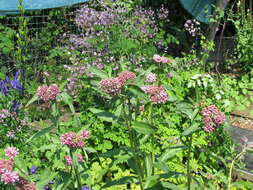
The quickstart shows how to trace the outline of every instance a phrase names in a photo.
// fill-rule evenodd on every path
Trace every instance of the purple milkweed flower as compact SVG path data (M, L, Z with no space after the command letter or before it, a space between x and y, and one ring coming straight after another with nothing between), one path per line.
M8 94L9 90L9 79L7 76L5 79L0 81L0 92L5 96Z
M33 165L30 169L31 174L35 174L37 170L37 167Z
M18 77L20 73L20 71L17 71L15 75L13 80L10 80L10 84L13 89L21 91L22 90L23 90L22 86L21 85L19 79L18 81Z
M84 187L83 185L81 190L92 190L92 188L90 188L84 185Z
M47 185L45 187L44 185L44 190L51 190L51 187Z
M20 106L19 102L15 100L13 100L12 103L12 110L13 112L17 112Z

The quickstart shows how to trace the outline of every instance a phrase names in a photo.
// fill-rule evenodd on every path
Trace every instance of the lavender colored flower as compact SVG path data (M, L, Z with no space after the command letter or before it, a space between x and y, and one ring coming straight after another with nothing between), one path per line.
M192 37L196 37L196 36L201 34L200 24L197 20L193 19L194 20L187 20L185 24L184 25L185 29Z
M45 187L44 185L44 190L51 190L51 187L47 185Z
M20 106L19 102L15 100L13 100L12 103L12 110L13 112L17 112Z
M10 82L8 77L4 78L6 79L0 81L0 91L5 97L7 95L10 89L9 88L9 82Z
M87 187L89 186L84 185L84 187L83 185L81 190L92 190L92 188Z
M31 174L35 174L37 170L37 167L33 165L30 169Z
M23 90L23 89L19 80L18 79L20 72L21 71L17 71L15 75L13 80L10 80L10 84L12 88L19 91Z

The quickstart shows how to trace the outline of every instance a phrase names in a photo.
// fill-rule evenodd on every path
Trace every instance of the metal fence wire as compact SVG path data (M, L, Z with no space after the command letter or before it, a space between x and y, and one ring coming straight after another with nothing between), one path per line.
M76 9L80 8L84 3L78 4L68 7L64 7L30 12L26 12L24 16L26 18L27 22L28 35L26 40L28 40L27 44L28 44L25 50L26 54L26 60L25 64L35 71L42 65L47 63L47 58L49 54L51 49L62 44L59 39L62 34L67 31L73 31L77 30L76 26L73 21L74 17L74 13ZM19 34L19 17L22 15L9 15L5 16L1 16L0 19L0 72L5 73L12 73L16 68L16 63L15 52L17 48L17 38Z

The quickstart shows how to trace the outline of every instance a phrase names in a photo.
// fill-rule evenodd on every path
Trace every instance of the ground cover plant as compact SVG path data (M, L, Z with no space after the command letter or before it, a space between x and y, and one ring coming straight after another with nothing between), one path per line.
M196 190L203 189L253 189L253 183L244 179L236 178L234 170L244 168L243 159L245 154L251 151L252 143L246 137L242 138L241 149L237 149L226 129L230 127L229 118L235 106L241 108L248 107L253 101L251 94L252 83L251 56L244 55L250 48L244 49L244 38L248 37L244 31L249 32L248 28L240 29L239 25L246 22L235 23L238 39L235 56L239 56L245 65L244 73L239 76L215 72L217 63L208 62L208 53L214 49L214 43L207 40L204 31L207 27L185 13L182 23L174 19L167 1L162 1L154 5L145 1L98 1L94 0L70 10L73 17L71 27L66 27L64 22L59 27L51 23L49 28L57 28L54 32L43 29L40 35L48 38L42 38L39 43L28 44L32 39L24 16L19 19L20 25L18 31L1 25L0 47L4 52L0 60L3 65L5 57L11 54L15 57L14 72L8 72L6 68L0 72L0 190L95 190L106 189L110 190L121 189L145 190L178 189ZM40 44L48 44L41 49L48 54L42 58L49 63L31 68L31 56L26 54L25 46L36 46ZM10 40L17 32L17 36L17 48ZM55 39L59 42L56 46L52 45ZM51 15L58 14L52 11Z

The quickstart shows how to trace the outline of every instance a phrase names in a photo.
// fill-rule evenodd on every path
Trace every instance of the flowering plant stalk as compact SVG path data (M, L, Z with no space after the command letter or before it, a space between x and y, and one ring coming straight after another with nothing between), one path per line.
M168 170L163 171L162 169L156 167L163 165L168 159L169 154L172 158L176 153L170 149L160 155L156 155L154 149L157 142L154 135L157 130L153 122L152 115L156 106L165 104L168 100L168 95L165 88L154 84L150 85L144 85L145 82L151 82L146 80L145 77L137 77L134 73L127 71L123 71L117 75L117 77L104 78L98 82L98 90L104 95L106 94L111 105L117 105L117 108L111 107L110 112L93 108L88 109L101 119L114 124L118 124L126 127L129 137L129 147L122 147L122 151L126 149L129 151L119 154L125 154L128 158L127 162L129 166L133 171L135 175L133 176L128 176L119 180L123 180L127 183L134 183L139 185L141 190L153 187L155 184L162 187L161 181L165 177L167 172L171 174ZM147 142L152 142L152 147L150 152L142 151L141 145ZM114 186L116 182L109 182L104 187ZM183 150L182 146L177 149L179 151ZM145 112L148 114L140 114ZM164 172L164 176L160 174ZM96 75L99 75L98 71ZM114 100L117 103L113 103Z

